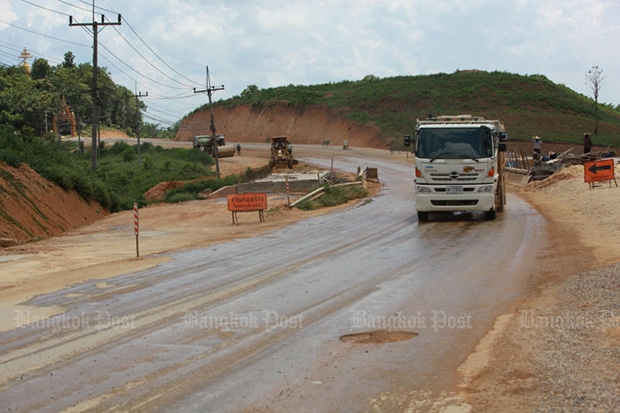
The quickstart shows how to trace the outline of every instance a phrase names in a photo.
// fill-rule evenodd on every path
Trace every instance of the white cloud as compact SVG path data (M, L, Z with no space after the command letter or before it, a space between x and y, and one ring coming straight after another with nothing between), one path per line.
M1 20L7 23L11 23L19 19L13 8L10 0L0 0L0 20ZM0 30L11 27L6 24L0 21Z

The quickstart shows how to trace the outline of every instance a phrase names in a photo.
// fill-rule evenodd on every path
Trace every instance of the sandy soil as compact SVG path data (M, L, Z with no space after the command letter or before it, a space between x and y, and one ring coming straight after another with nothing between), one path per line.
M36 295L57 291L69 285L92 279L104 279L121 274L151 268L168 259L157 254L219 243L234 239L253 236L280 228L307 217L330 212L334 208L328 208L317 211L304 211L288 208L286 194L268 196L268 210L264 212L265 222L260 224L257 212L238 213L239 225L233 225L231 213L227 209L226 198L192 201L179 204L155 204L139 210L139 220L140 232L137 247L133 221L133 210L108 215L92 224L77 228L55 237L0 250L0 332L13 328L13 314L16 309L25 309L19 304ZM220 171L223 176L244 171L249 167L260 167L266 164L265 152L256 153L246 149L241 155L220 160ZM63 312L63 308L45 308L34 307L28 308L33 316L49 316ZM380 190L380 184L370 184L369 191L372 195ZM291 201L301 195L292 193Z
M612 354L620 348L620 319L610 321L607 328L593 328L578 321L570 325L572 317L578 314L592 314L592 319L597 320L610 306L617 309L617 301L600 299L603 294L613 294L614 285L589 285L584 280L598 280L601 268L617 275L615 267L609 267L620 262L620 212L616 206L620 201L620 188L613 182L598 183L592 189L584 180L584 168L580 164L561 170L548 179L511 189L531 204L547 219L552 242L533 259L538 270L530 276L529 283L533 295L514 307L514 312L498 317L493 328L459 369L462 381L462 398L479 411L608 411L616 395L610 397L601 391L583 389L573 383L598 383L599 388L610 381L602 377L620 371L620 360ZM530 312L545 322L552 320L568 325L558 328L541 325L534 328L524 326L522 315ZM599 362L590 354L609 355L608 359ZM565 393L575 390L576 400L569 399ZM554 386L560 389L561 394L551 394ZM560 341L567 342L568 349L562 347ZM620 167L616 164L616 177L620 171ZM585 340L577 337L579 333L585 335ZM568 378L567 370L573 371Z

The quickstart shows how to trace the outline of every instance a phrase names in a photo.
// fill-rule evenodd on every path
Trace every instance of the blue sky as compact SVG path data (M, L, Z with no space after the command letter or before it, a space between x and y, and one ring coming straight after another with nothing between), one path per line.
M213 94L215 100L238 95L249 85L265 88L292 84L304 85L360 79L369 74L381 77L427 74L472 69L515 73L524 75L541 74L580 93L592 95L584 79L587 72L594 64L602 68L604 77L598 101L620 105L620 0L323 0L96 0L95 18L116 21L118 12L123 16L122 25L105 27L99 34L100 47L99 64L107 68L115 82L149 95L144 101L148 107L145 120L164 125L174 122L208 100L206 95L193 93L193 88L204 89L207 64L210 71L212 85L226 88ZM34 57L46 58L52 65L62 62L65 52L72 51L77 63L92 62L92 36L86 28L69 26L69 14L79 23L92 23L92 0L0 0L0 64L17 65L21 51L25 45Z

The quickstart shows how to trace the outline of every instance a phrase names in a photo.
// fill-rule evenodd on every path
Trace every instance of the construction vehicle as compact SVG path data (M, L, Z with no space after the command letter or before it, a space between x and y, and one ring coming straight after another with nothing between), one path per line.
M487 120L469 115L431 117L424 120L418 120L414 132L415 174L416 209L419 221L428 221L432 212L447 211L484 211L486 219L495 219L498 212L502 211L505 205L504 164L507 136L503 124L498 120ZM411 145L411 136L405 136L405 146Z
M293 151L292 145L288 140L286 136L281 136L277 137L271 137L271 152L269 164L270 168L275 169L273 168L287 167L292 169L293 165L298 162L293 159L292 149Z
M234 156L236 150L235 146L225 144L225 135L218 135L215 141L216 145L214 145L214 141L211 135L199 135L193 137L193 148L205 151L215 157L215 150L217 150L217 155L219 158L230 157Z

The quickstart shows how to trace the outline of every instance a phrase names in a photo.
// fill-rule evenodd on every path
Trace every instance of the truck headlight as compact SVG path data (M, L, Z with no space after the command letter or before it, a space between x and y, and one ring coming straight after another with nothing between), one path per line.
M477 192L493 192L493 185L484 185L480 187L479 187Z
M416 186L416 192L419 193L430 193L432 192L430 188L425 186L418 186L420 185Z

